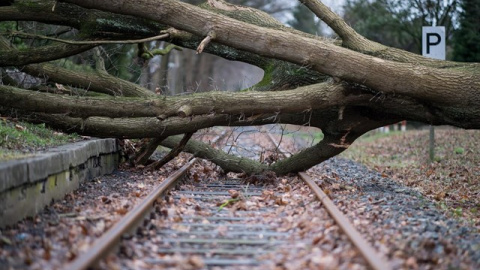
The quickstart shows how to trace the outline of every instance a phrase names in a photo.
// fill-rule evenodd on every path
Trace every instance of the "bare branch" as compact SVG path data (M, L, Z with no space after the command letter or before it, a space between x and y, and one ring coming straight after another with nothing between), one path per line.
M211 41L215 39L216 36L215 31L210 31L208 34L202 41L199 45L196 51L197 55L198 54L202 53L205 48Z
M21 37L36 38L55 41L72 45L91 45L114 44L133 44L146 42L165 39L169 37L169 34L167 33L148 38L132 40L105 40L83 41L67 40L50 37L42 35L28 33L16 31L10 31L6 33L0 33L0 34L5 35L17 36Z
M394 48L388 47L376 42L370 40L362 36L346 23L339 15L335 13L328 7L318 0L298 0L312 11L316 16L327 24L343 40L342 45L347 48L381 58L401 62L419 64L432 67L443 67L456 65L451 62L447 64L445 62L441 63L432 59L423 57L417 54L412 53Z
M160 160L155 162L151 164L146 167L147 170L157 170L159 169L164 165L173 159L181 152L182 152L188 142L194 133L192 132L188 133L185 133L183 137L180 141L176 146L172 148L170 152Z

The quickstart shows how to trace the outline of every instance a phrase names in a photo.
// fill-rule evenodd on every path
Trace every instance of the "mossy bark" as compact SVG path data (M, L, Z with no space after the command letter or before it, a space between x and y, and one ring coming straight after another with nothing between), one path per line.
M216 33L213 41L204 50L228 59L249 63L264 69L266 75L258 86L240 93L220 92L197 94L181 97L157 97L134 84L120 80L100 70L91 74L75 73L45 64L27 65L24 70L31 74L48 77L52 82L71 85L113 95L143 97L139 98L86 98L50 95L0 86L1 105L37 113L35 117L62 129L95 136L127 138L154 138L194 132L200 129L213 126L259 125L278 122L300 125L306 124L320 128L325 135L324 141L290 158L268 166L243 159L236 159L215 150L203 149L204 145L191 141L185 147L198 155L215 161L225 169L253 173L269 170L282 174L305 169L341 152L360 135L374 128L406 119L435 124L448 124L466 128L480 128L480 64L467 64L433 60L371 42L360 36L334 16L325 19L342 38L342 44L306 34L284 27L265 13L242 7L230 5L220 0L212 0L200 8L173 0L97 1L89 0L35 1L17 0L13 6L0 8L0 18L7 20L31 20L75 27L80 31L79 37L86 39L98 38L111 40L138 37L157 36L161 30L169 34L169 42L183 47L195 49L207 34ZM30 57L34 51L17 51L17 56L0 57L0 65L9 65L17 62L23 65L64 56L69 53L69 47L59 45L57 54L42 58ZM12 54L15 50L1 48L5 53ZM39 51L54 47L34 48ZM175 138L169 138L163 143L167 144ZM305 1L313 5L319 1ZM50 9L57 2L55 12Z

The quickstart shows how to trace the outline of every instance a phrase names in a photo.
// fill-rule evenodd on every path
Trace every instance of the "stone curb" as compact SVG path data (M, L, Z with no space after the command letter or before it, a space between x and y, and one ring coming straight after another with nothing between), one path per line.
M0 228L10 225L28 216L33 216L53 200L62 198L65 194L78 188L80 183L102 175L111 173L117 168L119 161L119 148L115 139L94 139L96 140L83 141L54 148L45 153L41 153L29 158L0 163Z

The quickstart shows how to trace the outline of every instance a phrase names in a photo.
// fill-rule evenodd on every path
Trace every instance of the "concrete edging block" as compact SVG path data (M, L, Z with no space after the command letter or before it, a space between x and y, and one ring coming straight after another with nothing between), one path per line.
M13 224L26 217L35 215L53 200L60 199L67 193L73 191L79 187L80 183L105 174L112 173L117 167L119 163L119 148L115 139L95 139L75 143L54 148L44 153L40 153L33 157L5 162L0 162L0 228Z

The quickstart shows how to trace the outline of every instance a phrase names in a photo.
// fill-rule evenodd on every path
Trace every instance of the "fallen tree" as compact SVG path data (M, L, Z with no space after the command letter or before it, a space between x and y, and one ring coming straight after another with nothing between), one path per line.
M84 90L103 94L99 96L60 95L25 89L6 75L0 88L0 102L4 109L16 109L23 115L28 115L32 121L42 121L61 129L99 137L136 138L152 138L148 153L159 143L172 148L181 143L178 134L190 134L200 129L215 126L239 126L284 123L317 127L323 132L324 138L321 142L291 157L269 165L234 157L192 140L184 145L184 150L213 161L227 171L245 172L249 174L270 170L280 174L304 170L342 152L361 135L373 129L403 120L411 120L437 125L446 124L463 128L480 129L480 65L476 63L462 63L434 60L376 43L366 39L354 31L337 15L317 0L301 0L305 5L337 33L341 41L309 35L284 26L267 14L251 8L233 5L220 0L210 0L198 7L174 0L98 1L83 0L41 1L17 0L8 6L0 7L0 19L10 21L33 21L71 27L77 32L75 41L36 35L35 38L49 41L48 45L19 49L9 42L13 37L32 38L31 34L16 31L3 34L0 41L0 66L17 68L33 76L43 78L46 82L66 85L74 91ZM178 97L158 96L138 85L115 77L106 71L102 57L97 53L95 69L90 72L76 72L45 62L77 54L110 42L141 44L152 37L168 41L177 46L215 54L230 60L242 61L259 67L265 71L263 80L253 87L241 92L212 92L192 94ZM156 54L165 54L169 51L145 51L140 44L140 55L147 60ZM137 155L137 160L146 161L144 152Z

